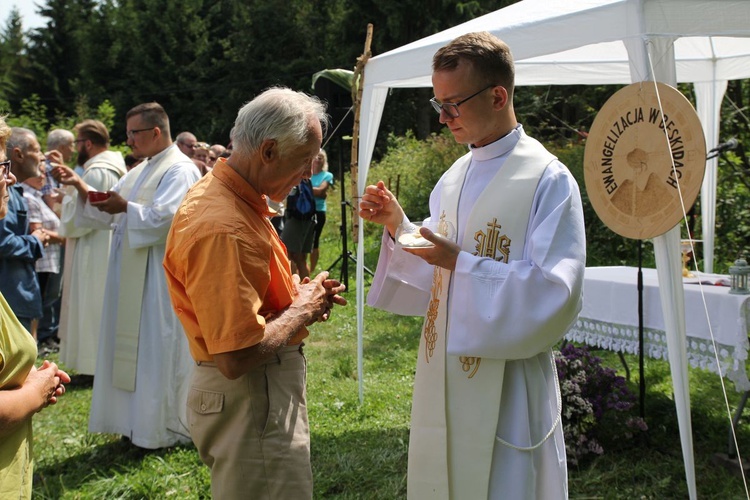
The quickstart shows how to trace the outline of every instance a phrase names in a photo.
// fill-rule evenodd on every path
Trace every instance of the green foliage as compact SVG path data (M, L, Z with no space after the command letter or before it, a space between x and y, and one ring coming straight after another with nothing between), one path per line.
M424 140L418 140L411 131L402 137L389 135L387 152L379 162L373 164L370 170L368 184L383 180L396 196L411 220L420 220L429 216L429 195L442 174L466 151L465 147L456 143L446 128L441 133L432 135ZM581 193L586 230L587 248L587 266L638 265L638 253L640 244L644 267L656 267L653 245L648 241L641 242L623 237L615 233L600 220L592 206L586 189L583 170L584 142L560 140L548 146L551 152L568 167L578 183ZM725 156L718 184L717 199L715 262L715 272L726 273L730 264L740 255L747 255L750 250L750 188L740 180L743 173L738 154L730 153ZM367 230L378 234L380 229L368 224Z
M717 184L717 206L715 232L715 272L727 273L728 269L737 258L741 256L746 258L750 257L750 187L746 185L748 172L743 170L741 157L732 151L724 155L725 165L720 165L719 178Z
M15 115L22 100L35 92L47 107L47 121L56 122L58 116L76 116L76 103L82 98L93 104L108 99L117 111L112 135L116 141L124 141L124 113L138 103L155 100L163 104L170 116L173 134L191 129L202 141L226 143L238 108L270 85L283 85L307 91L313 74L324 68L352 68L363 51L367 22L374 23L373 54L378 54L512 3L507 1L474 0L467 2L430 2L428 17L423 4L389 0L295 0L291 1L273 0L187 0L178 3L159 0L43 0L38 3L47 25L26 34L9 18L6 34L21 42L20 49L0 54L0 100L6 100ZM385 116L385 129L401 132L417 123L420 137L429 133L429 111L423 89L416 97L393 98L398 110Z
M571 171L578 184L581 194L586 232L587 266L606 266L623 265L638 266L638 240L625 238L615 233L605 225L597 215L590 201L585 184L583 166L585 143L577 142L563 142L550 145L549 149ZM650 244L643 243L643 267L655 267L655 258Z
M47 107L41 103L38 95L32 93L30 97L22 100L19 113L10 115L6 118L6 122L12 127L23 127L34 131L40 142L44 146L47 134L50 130L60 128L72 131L74 126L78 123L89 118L100 120L111 130L115 119L115 110L111 103L107 100L100 103L95 110L91 110L86 99L79 99L76 105L76 113L70 116L62 115L57 115L52 123L47 120ZM118 150L125 154L130 152L130 148L125 145L113 145L112 149Z
M378 163L373 165L368 174L370 184L382 179L393 193L394 193L411 220L421 220L429 216L429 195L435 185L445 171L461 156L467 153L466 146L457 144L447 129L440 134L434 134L424 140L417 140L412 132L407 132L406 136L400 137L391 134L388 139L388 152Z
M10 109L9 99L18 87L18 79L22 77L26 61L23 52L25 42L22 30L21 18L18 9L14 6L11 10L4 29L0 36L0 106L3 109Z
M46 137L49 123L47 116L47 107L41 103L38 95L34 94L22 100L19 113L15 115L9 115L6 121L11 127L23 127L32 130L40 138Z
M329 80L345 90L352 91L352 89L354 78L354 72L350 70L340 69L325 69L314 74L312 78L312 86L313 90L317 81L321 77Z
M408 439L413 381L421 318L397 316L367 308L365 316L364 353L365 403L359 404L357 379L339 375L343 366L348 372L356 358L356 311L352 305L335 310L330 322L313 325L304 350L308 359L308 409L310 420L314 499L405 499ZM154 451L139 450L113 435L87 433L87 425L92 389L90 384L70 387L57 404L34 416L34 437L35 469L33 497L41 499L157 498L210 499L210 475L192 444ZM647 439L625 440L607 445L605 454L568 468L570 498L688 498L668 361L645 359ZM719 377L702 370L690 369L690 384L698 496L702 498L745 498L742 481L712 461L714 453L726 451L727 422ZM335 256L334 225L324 231L321 260L326 264ZM745 421L738 428L739 448L743 453L750 444L750 429ZM602 352L603 365L623 369L615 353ZM741 394L727 386L732 412L737 407ZM637 365L637 356L624 356L631 366ZM637 390L636 380L629 383L630 392ZM354 293L346 294L353 305Z

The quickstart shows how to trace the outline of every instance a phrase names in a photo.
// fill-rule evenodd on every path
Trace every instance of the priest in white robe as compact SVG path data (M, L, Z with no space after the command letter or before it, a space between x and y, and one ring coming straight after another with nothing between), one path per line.
M434 107L459 143L470 145L470 152L455 163L436 185L430 197L430 218L455 227L457 244L422 227L421 236L433 246L407 249L393 239L399 224L407 219L397 200L382 182L366 187L360 206L361 217L385 226L376 275L367 300L370 305L402 314L425 315L415 380L409 450L408 497L412 499L494 499L567 498L567 473L559 385L551 349L573 324L580 310L585 259L585 235L580 194L574 178L557 159L526 134L516 120L512 103L514 71L509 47L489 33L472 33L458 38L437 52L433 60Z
M182 328L171 306L162 263L166 239L174 215L188 189L201 177L197 167L171 141L168 116L158 103L146 103L131 109L127 115L127 142L135 156L145 160L126 174L109 192L105 201L87 201L77 206L76 225L103 229L111 226L113 233L104 296L104 302L89 424L89 431L121 434L138 447L154 449L190 441L185 419L185 401L193 363Z
M75 146L78 156L78 162L84 169L82 177L70 175L71 179L79 179L83 181L72 184L63 200L60 234L66 237L65 270L63 277L63 292L59 334L61 340L60 351L60 360L70 369L81 375L93 376L95 372L102 311L112 232L110 228L97 230L90 227L75 226L76 205L82 209L86 201L86 187L103 192L109 191L126 172L123 156L120 152L109 150L109 133L105 125L97 120L85 120L74 127L76 135Z

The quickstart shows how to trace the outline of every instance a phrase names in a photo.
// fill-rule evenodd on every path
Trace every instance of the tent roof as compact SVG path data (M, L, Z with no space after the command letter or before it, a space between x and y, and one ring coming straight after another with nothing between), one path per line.
M564 84L601 84L628 83L632 81L625 42L651 36L674 37L678 82L693 82L750 78L750 38L736 38L750 36L750 2L739 0L571 0L565 1L525 0L369 59L365 72L365 85L402 88L431 86L431 59L436 51L458 35L474 31L489 31L505 41L512 48L517 70L517 85Z

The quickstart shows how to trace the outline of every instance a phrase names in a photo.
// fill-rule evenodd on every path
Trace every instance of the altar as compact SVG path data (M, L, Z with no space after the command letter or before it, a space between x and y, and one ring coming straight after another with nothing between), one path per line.
M750 295L731 295L727 275L696 273L695 278L684 278L684 283L687 360L691 366L719 373L711 335L712 330L722 374L733 382L737 392L750 391L747 362L750 330ZM566 339L621 353L637 354L639 346L637 267L587 267L585 273L583 308L576 323L566 335ZM667 343L656 269L643 269L643 304L644 354L651 358L668 360Z

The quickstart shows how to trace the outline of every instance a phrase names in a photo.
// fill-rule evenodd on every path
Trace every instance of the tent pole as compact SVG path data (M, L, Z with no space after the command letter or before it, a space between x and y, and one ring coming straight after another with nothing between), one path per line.
M364 52L357 60L352 82L352 98L354 113L352 140L351 165L350 174L352 198L352 226L353 240L355 244L359 243L360 221L358 212L360 196L358 186L358 152L360 121L360 112L364 83L364 68L371 55L371 45L373 30L373 25L368 22ZM363 349L363 322L358 312L357 338L358 382L359 401L362 405L364 398ZM362 278L361 265L363 268L364 256L361 243L358 247L358 255L361 259L357 263L357 272L358 278ZM358 311L362 311L361 306L363 287L362 282L357 282L357 303Z
M358 243L359 216L358 215L359 201L360 197L358 187L358 152L360 121L360 113L363 90L364 74L364 69L367 62L371 56L371 46L373 30L373 25L368 22L365 45L363 54L357 59L352 82L352 98L354 113L352 139L351 164L350 174L352 207L353 216L352 225L353 242Z

